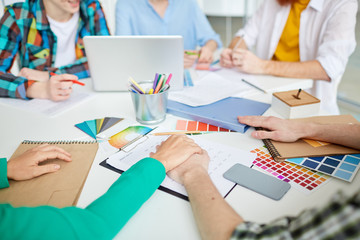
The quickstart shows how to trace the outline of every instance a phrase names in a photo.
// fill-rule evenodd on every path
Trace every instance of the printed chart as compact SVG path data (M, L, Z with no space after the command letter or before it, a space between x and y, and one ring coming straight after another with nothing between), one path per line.
M309 193L313 192L326 183L330 180L330 177L325 175L325 174L310 170L301 166L297 165L293 163L283 162L278 162L274 161L267 149L268 148L263 147L252 150L251 152L256 153L258 157L256 159L253 164L262 169L275 176L279 179L290 183L294 187L302 192Z

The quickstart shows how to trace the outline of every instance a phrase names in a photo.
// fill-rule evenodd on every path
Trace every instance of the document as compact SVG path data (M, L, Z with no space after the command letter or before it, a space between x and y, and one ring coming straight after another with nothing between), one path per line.
M8 98L0 98L0 104L6 105L18 108L27 111L34 113L39 113L45 115L49 117L53 117L70 109L82 102L85 101L94 96L95 95L91 93L79 92L73 92L70 98L64 101L59 102L55 102L50 100L44 99L37 99L27 100Z
M198 144L207 151L210 157L210 161L208 171L213 182L223 197L229 193L235 184L222 176L224 172L237 163L250 167L255 159L256 158L256 154L251 153L235 148L221 144L215 143L204 139L200 136L192 136L196 143ZM121 151L113 155L107 159L107 163L113 167L123 171L127 170L134 164L143 158L148 157L151 152L155 152L156 146L166 139L168 137L160 136L148 136L147 140L141 143L136 146L132 146L130 151ZM167 176L160 186L162 186L187 197L187 193L184 187Z
M186 87L181 91L169 92L169 99L175 101L194 107L199 106L207 105L228 97L242 93L246 93L253 90L253 88L243 83L240 78L239 81L231 81L223 77L217 73L212 72L208 72L201 76L195 81L193 87Z

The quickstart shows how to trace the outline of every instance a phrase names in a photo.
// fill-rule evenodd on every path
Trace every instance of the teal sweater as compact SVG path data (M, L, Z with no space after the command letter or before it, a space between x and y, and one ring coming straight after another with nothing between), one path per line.
M118 180L111 186L107 192L84 209L73 207L66 207L61 209L49 206L31 207L21 207L15 208L8 204L0 204L0 239L7 239L97 239L109 239L113 238L142 205L154 193L166 176L165 167L158 161L151 158L145 158L134 165L120 176ZM0 188L8 186L7 176L6 159L0 159Z

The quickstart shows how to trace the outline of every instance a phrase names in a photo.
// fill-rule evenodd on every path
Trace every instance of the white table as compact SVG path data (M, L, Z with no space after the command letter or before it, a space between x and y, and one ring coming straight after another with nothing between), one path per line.
M110 116L134 119L134 112L132 107L130 95L126 93L97 93L92 99L54 118L50 118L35 114L29 114L6 106L0 105L1 116L0 121L0 130L1 134L0 145L1 156L9 158L23 139L35 140L79 139L84 137L84 133L75 128L74 124L88 120ZM159 190L157 190L154 194L130 220L117 236L120 239L200 239L198 231L188 202ZM226 201L247 221L267 222L281 216L298 214L303 209L315 206L322 206L337 190L341 189L348 193L354 192L360 184L360 178L359 174L351 184L335 179L310 195L306 195L292 188L281 201L275 201L238 186L227 196ZM103 194L108 188L119 176L118 174L98 165L105 157L103 152L99 151L92 166L78 203L78 207L84 207ZM254 130L250 129L245 134L237 133L217 133L203 136L208 139L249 151L262 145L262 141L251 138L250 133ZM293 88L306 88L312 81L299 80L290 84ZM269 102L270 97L259 92L250 98ZM88 90L75 85L75 91L88 91ZM265 113L269 115L277 115L270 109ZM87 89L91 85L89 79L86 79ZM169 116L163 124L167 123L174 116ZM288 84L284 83L283 90Z

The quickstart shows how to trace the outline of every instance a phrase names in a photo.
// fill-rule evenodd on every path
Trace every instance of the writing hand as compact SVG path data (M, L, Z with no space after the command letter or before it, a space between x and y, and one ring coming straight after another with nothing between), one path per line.
M50 80L43 82L36 82L29 86L27 90L27 97L36 98L49 99L53 101L61 101L65 100L69 98L72 92L72 88L73 82L68 80L78 80L78 77L76 75L68 74L57 75L51 76Z

